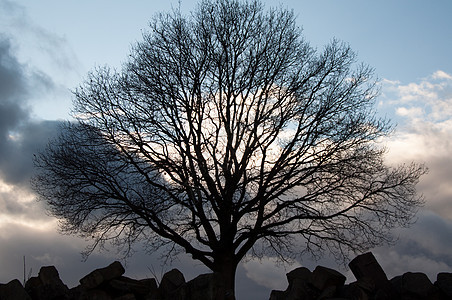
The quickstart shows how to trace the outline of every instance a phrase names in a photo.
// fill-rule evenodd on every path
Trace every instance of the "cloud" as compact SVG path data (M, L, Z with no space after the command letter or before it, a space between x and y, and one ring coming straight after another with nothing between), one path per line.
M0 129L3 136L7 129L18 124L21 118L27 117L27 111L21 106L25 101L23 100L27 97L28 91L28 82L26 73L24 67L17 60L11 52L11 45L9 40L1 36L0 37L0 110Z
M435 72L431 75L417 82L402 84L397 81L383 80L383 92L384 96L389 103L396 106L398 110L412 110L414 109L423 111L423 120L434 122L450 120L452 116L452 75L440 70Z
M56 122L40 122L32 119L29 105L29 101L32 93L38 94L52 89L53 83L49 77L42 73L33 71L25 65L20 63L12 52L11 42L0 35L0 177L9 183L22 184L28 184L29 177L32 171L32 154L45 144L49 137L54 134L56 126Z
M57 89L56 85L49 75L28 63L21 62L18 55L18 44L13 31L10 32L0 32L0 251L0 259L4 267L0 273L0 282L6 282L14 278L22 278L21 272L23 255L27 256L28 262L32 265L55 263L59 261L58 257L64 257L66 261L76 259L80 260L80 255L74 255L74 248L83 244L74 239L70 239L59 236L56 232L56 220L46 215L44 205L35 201L35 197L29 189L29 180L33 170L32 155L40 150L57 131L58 121L41 121L33 118L32 102L43 102ZM0 23L5 21L4 15L8 18L16 18L17 23L21 20L26 23L25 11L19 6L9 1L0 1ZM1 29L5 30L6 26Z
M388 161L395 163L414 161L426 163L430 170L429 174L422 177L418 187L420 192L424 194L426 201L426 208L445 218L452 220L452 208L450 204L452 197L452 188L450 188L452 179L452 139L452 75L442 71L438 71L418 82L404 84L397 82L386 81L383 86L385 97L387 101L394 109L402 124L398 127L396 133L386 142L389 152L387 156Z
M33 107L27 112L33 116L37 115L41 118L52 119L66 117L70 109L71 97L69 90L80 81L81 64L65 36L58 34L35 23L22 5L6 0L0 0L0 40L8 42L9 51L16 62L17 67L20 67L29 80L25 82L29 87L28 91L34 91L27 94L28 108Z
M49 67L65 71L70 70L77 70L80 63L75 54L69 46L67 39L63 36L58 35L35 23L28 14L26 9L21 5L11 1L5 0L0 0L0 22L2 33L7 36L14 39L17 52L27 60L33 59L33 64L38 64L38 68L49 71ZM39 56L39 60L34 57L30 57L30 55Z
M439 70L435 72L432 76L433 79L443 79L452 80L452 75L446 73L446 72Z
M425 272L433 283L436 279L436 275L440 272L449 272L452 268L452 255L450 251L452 244L450 237L452 234L452 221L446 220L440 216L430 211L422 211L419 216L419 221L409 229L399 230L400 240L394 247L381 247L374 250L375 256L382 266L389 278L408 272Z
M76 286L79 279L93 270L93 265L100 267L106 266L116 259L110 255L100 255L96 254L91 257L89 262L83 263L79 251L84 248L84 241L73 237L63 236L59 235L56 231L49 228L43 228L39 229L35 227L18 223L1 222L0 241L1 249L0 254L0 258L2 262L2 269L0 272L0 282L4 283L16 278L22 281L24 276L23 271L23 257L26 256L26 278L31 268L31 276L37 276L39 270L42 266L55 265L59 271L60 276L64 282L70 286Z
M50 76L35 65L20 57L20 50L33 48L37 43L23 43L27 41L39 40L38 48L46 44L48 49L52 48L54 52L46 54L55 57L58 64L65 64L58 57L64 58L65 54L56 54L62 47L65 41L55 39L41 28L32 24L22 7L12 2L0 0L0 143L0 259L2 266L0 273L0 282L6 282L14 278L23 279L23 256L27 256L27 264L33 267L35 276L40 266L50 264L64 265L65 273L70 274L71 268L81 268L75 261L80 262L84 243L76 238L60 236L56 230L56 220L45 214L45 203L37 202L29 187L29 180L33 172L33 154L42 149L49 139L57 133L58 122L38 120L34 118L32 103L45 103L59 87ZM94 255L94 259L102 260L102 257Z
M58 121L29 121L28 123L18 128L14 134L9 136L5 144L0 148L4 155L0 159L0 175L6 182L20 185L23 187L27 187L29 185L29 181L34 171L33 162L33 155L43 150L49 140L57 135L60 122Z
M25 67L18 62L11 52L11 47L9 41L0 37L0 168L3 169L1 166L6 164L13 151L14 143L12 136L13 132L19 128L19 126L29 121L29 113L25 105L27 101L29 88L29 79L25 71Z

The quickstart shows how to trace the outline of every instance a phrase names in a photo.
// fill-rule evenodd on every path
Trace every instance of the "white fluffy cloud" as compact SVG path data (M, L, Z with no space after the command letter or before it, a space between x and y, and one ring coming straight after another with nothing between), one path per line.
M400 82L387 80L383 81L384 94L388 103L395 106L398 114L404 117L408 117L408 125L421 125L412 123L422 121L425 123L433 123L437 126L441 126L443 122L446 122L452 118L452 75L442 71L436 71L436 72L416 83L401 84Z
M402 84L396 81L384 81L383 90L386 107L392 107L399 121L399 125L395 133L387 143L388 151L388 161L394 163L414 161L426 164L430 171L428 175L421 178L419 189L426 197L426 208L431 210L445 218L452 220L452 206L450 202L452 198L452 190L451 186L452 176L452 119L452 75L442 71L436 71L431 75L415 83Z
M452 75L449 74L441 70L439 70L435 72L432 76L433 79L443 79L452 80Z

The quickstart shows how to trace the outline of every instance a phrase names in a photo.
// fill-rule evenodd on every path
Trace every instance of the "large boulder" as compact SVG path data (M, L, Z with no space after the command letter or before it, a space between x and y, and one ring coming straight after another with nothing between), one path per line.
M361 284L357 282L354 282L347 285L345 285L341 290L340 288L339 296L345 299L363 300L367 300L370 298L367 292L365 287L363 288L362 284Z
M63 285L65 286L63 282L61 280L59 276L59 274L57 270L54 266L44 266L43 268L42 266L38 274L38 277L44 285L53 285L51 286Z
M284 291L276 290L272 290L270 296L269 300L286 300L286 293Z
M93 271L81 279L80 278L80 283L82 287L88 290L95 288L113 279L118 278L124 274L125 270L121 263L116 261L104 268L97 269Z
M369 252L358 256L352 260L349 264L351 270L355 277L358 281L363 280L369 281L369 280L373 281L377 289L385 287L388 283L388 279L384 271L377 261L373 254Z
M31 298L25 290L19 280L15 279L5 284L1 284L0 287L0 299L3 300L31 300Z
M345 276L336 270L321 266L317 266L310 277L310 282L314 287L320 291L322 291L331 286L338 288L343 286L346 280Z
M301 300L327 299L337 295L339 290L344 284L346 279L345 276L335 270L321 266L317 266L315 270L312 272L308 269L304 267L297 268L286 274L289 285L285 291L272 291L270 297L271 300Z
M432 295L436 294L437 290L428 277L424 273L416 272L407 272L402 275L394 277L391 281L392 284L395 288L402 298L410 298L426 299Z
M296 285L296 281L308 281L312 274L312 273L308 268L304 267L300 267L293 270L286 274L287 280L289 284L289 290L295 283Z
M189 297L190 300L212 300L216 299L217 291L218 293L218 288L221 284L218 274L214 273L209 273L207 274L202 274L191 280L187 284L190 296Z
M53 266L45 266L41 268L37 277L33 277L28 280L25 285L25 289L31 297L35 300L49 300L56 299L60 300L65 299L69 299L68 293L69 289L62 281L59 276L57 269Z
M286 274L289 285L285 292L285 299L291 300L300 299L304 299L308 300L317 298L319 292L311 287L309 282L312 276L312 272L308 269L304 267L299 267Z
M166 299L174 299L176 296L176 291L180 288L185 288L182 286L184 286L186 282L183 274L177 269L172 269L172 270L164 274L164 275L161 280L159 287L159 291L163 298ZM180 295L181 291L179 291Z
M149 290L148 297L145 299L159 299L161 298L160 295L156 279L154 278L149 278L145 279L142 279L138 281L143 285L147 286Z
M313 288L309 282L312 275L312 272L308 269L304 267L300 267L293 270L286 274L288 285L287 289L284 291L273 290L270 296L270 300L291 300L302 299L307 300L316 299L320 293L317 289Z
M447 298L452 299L452 273L447 273L443 272L437 274L437 281L435 282L435 286L438 287L445 297L449 297Z
M82 300L86 299L86 290L81 287L79 284L78 286L71 288L68 293L68 298L72 300Z

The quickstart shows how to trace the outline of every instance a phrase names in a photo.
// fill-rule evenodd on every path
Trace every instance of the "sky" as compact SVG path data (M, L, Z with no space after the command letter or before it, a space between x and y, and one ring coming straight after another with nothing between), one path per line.
M126 59L132 44L139 40L149 21L156 13L178 7L178 1L132 1L90 0L68 1L0 0L0 266L0 283L5 283L14 278L23 279L23 257L26 257L26 275L36 276L41 266L55 264L63 281L70 287L77 285L78 280L95 268L102 267L120 258L113 250L94 253L84 262L80 253L88 243L76 237L61 235L58 231L58 221L46 214L44 203L36 201L29 184L33 169L32 158L57 132L57 122L70 119L72 90L82 82L88 72L97 66L109 65L118 69ZM333 38L349 43L361 61L373 67L380 81L381 91L376 103L379 113L392 119L397 125L396 130L389 140L383 141L388 150L386 161L392 164L415 162L426 163L429 173L421 178L418 189L426 199L426 205L418 211L416 223L407 229L396 229L393 233L399 237L398 244L371 249L390 278L411 271L425 272L433 282L438 272L452 272L452 94L452 2L447 0L428 1L408 0L387 0L373 1L351 0L280 0L279 5L294 11L307 41L320 51ZM237 276L237 299L267 299L272 289L284 290L287 286L284 274L300 265L313 269L318 264L336 268L335 262L326 255L321 261L313 261L309 256L284 267L269 256L260 261L248 260L240 265ZM177 266L188 280L208 270L184 255L170 265L162 266L159 253L146 254L138 247L135 255L125 262L126 275L134 278L159 277L165 271ZM196 1L179 0L183 13L195 9ZM338 267L352 281L353 277L349 270ZM278 5L276 1L266 0L266 7Z

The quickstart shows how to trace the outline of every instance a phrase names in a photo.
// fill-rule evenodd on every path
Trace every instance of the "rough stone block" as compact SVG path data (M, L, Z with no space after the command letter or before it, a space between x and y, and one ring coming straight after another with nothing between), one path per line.
M346 278L345 276L336 270L321 266L317 266L314 271L313 271L309 281L315 288L321 291L330 286L340 287L344 285Z
M206 274L202 274L191 280L187 283L190 295L190 299L208 300L215 299L217 292L217 288L220 284L220 280L218 275L214 273L210 273Z
M286 296L285 300L296 300L300 299L307 300L312 300L316 299L319 295L319 291L312 287L307 281L300 278L294 278L291 285L286 291Z
M86 299L85 294L86 294L86 290L80 285L77 286L72 288L71 288L68 293L68 299L75 300L82 300Z
M25 289L31 297L35 300L64 299L66 299L69 291L69 289L63 282L60 278L57 269L53 266L46 266L41 268L39 272L38 277L33 277L28 280L25 285Z
M376 287L375 283L373 279L368 277L364 277L356 281L357 286L367 293L367 294L371 294L375 292L376 291Z
M357 280L360 280L365 278L370 279L374 282L376 287L379 288L383 287L388 283L388 279L384 271L377 261L373 254L369 252L358 256L352 260L349 264L349 266L354 275Z
M452 299L452 273L447 273L443 272L438 274L437 275L437 281L435 282L435 286L437 286L442 293L446 296Z
M30 300L32 299L25 290L19 280L15 279L6 284L0 285L0 299L3 300Z
M150 291L147 298L144 298L148 300L151 299L161 299L160 292L158 288L157 282L156 282L155 278L149 278L145 279L139 280L141 284L142 284L148 287Z
M45 266L41 268L39 272L38 277L44 285L58 285L63 284L63 283L60 278L57 269L53 266Z
M285 292L284 291L276 290L272 290L270 296L269 300L286 300Z
M401 294L402 280L402 276L400 275L398 276L396 276L391 279L390 282L393 287L398 294Z
M28 293L29 292L34 289L42 285L42 281L37 277L32 277L28 279L25 284L25 289Z
M365 290L357 283L359 282L354 282L347 285L346 285L340 290L339 295L342 297L346 299L363 300L368 300L369 298Z
M186 282L183 274L177 269L172 269L172 270L164 274L164 276L163 276L160 284L159 289L163 296L168 295L175 291Z
M401 276L401 295L412 295L418 297L425 298L434 293L435 291L435 287L429 279L424 273L417 272L413 273L412 272L408 272Z
M323 290L317 299L320 300L333 299L336 294L336 290L337 290L336 286L328 286Z
M158 287L157 283L155 279L156 278L145 278L147 279L143 279L139 280L140 283L149 287L150 290L153 291L157 289Z
M87 289L91 289L97 287L103 283L119 277L124 274L125 270L121 263L116 261L111 264L105 268L97 269L87 275L81 279L80 278L80 283L83 287Z
M290 288L293 282L296 278L300 280L307 281L308 281L312 273L310 270L304 267L300 267L293 270L286 274L287 280L288 280L289 288Z

